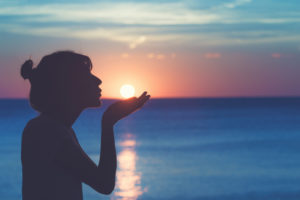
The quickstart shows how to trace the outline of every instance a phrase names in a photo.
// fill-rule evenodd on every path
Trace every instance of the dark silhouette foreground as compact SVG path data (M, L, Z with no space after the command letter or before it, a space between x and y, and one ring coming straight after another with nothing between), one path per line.
M80 114L85 108L92 107L98 107L102 104L99 99L101 95L101 90L99 87L102 81L91 73L92 65L90 59L86 56L68 51L61 51L45 56L40 62L37 67L33 69L33 62L29 59L22 65L21 74L24 79L29 79L31 85L30 98L30 102L33 108L38 111L40 115L29 121L24 129L22 139L22 150L21 154L23 175L22 195L24 200L82 200L82 182L86 183L97 191L103 194L110 194L113 190L115 185L116 163L116 154L113 127L115 123L143 106L150 97L145 91L139 98L132 98L114 103L104 112L101 122L102 126L100 158L97 166L83 150L79 144L72 126Z

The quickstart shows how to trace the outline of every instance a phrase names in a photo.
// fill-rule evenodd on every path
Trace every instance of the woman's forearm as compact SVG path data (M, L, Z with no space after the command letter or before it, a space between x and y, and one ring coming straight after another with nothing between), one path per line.
M107 182L107 187L112 189L113 190L115 183L115 179L117 163L116 152L114 134L113 128L113 124L108 122L104 120L102 120L102 126L101 145L101 149L99 163L98 168L101 170L102 174Z
M103 115L102 122L101 148L100 158L98 168L99 172L101 172L102 176L107 184L106 186L105 193L111 192L114 188L115 184L115 179L117 163L115 144L113 128L114 124L118 122L118 121L132 113L142 107L146 101L150 98L150 95L147 95L147 92L144 92L139 98L133 97L122 101L118 101L109 106Z

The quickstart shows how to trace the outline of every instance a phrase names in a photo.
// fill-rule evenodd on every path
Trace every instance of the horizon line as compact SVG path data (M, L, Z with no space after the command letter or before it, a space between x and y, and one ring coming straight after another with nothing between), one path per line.
M261 96L224 96L216 97L212 96L202 97L198 96L184 97L152 97L149 99L260 99L279 98L300 98L300 95L294 95L274 96L265 96L259 95ZM30 98L20 97L0 97L0 100L25 100ZM106 98L101 98L101 100L121 100L125 98L118 98L108 97L104 97Z

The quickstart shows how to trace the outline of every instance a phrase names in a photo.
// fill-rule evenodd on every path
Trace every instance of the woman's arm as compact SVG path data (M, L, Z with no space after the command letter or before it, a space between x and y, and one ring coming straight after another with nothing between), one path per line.
M110 193L113 191L115 184L115 177L117 164L116 161L117 160L116 155L115 143L114 138L113 127L116 122L132 113L142 107L144 104L150 97L145 91L139 98L134 97L127 100L119 101L111 105L105 112L103 116L102 123L101 151L100 156L99 166L100 170L105 172L104 176L106 181L105 190Z
M65 141L57 155L56 158L57 163L85 183L89 185L97 191L104 194L110 194L113 190L115 185L116 163L116 153L114 136L113 127L116 122L142 107L147 100L151 97L144 92L139 98L132 98L114 103L104 112L102 120L102 124L101 147L100 157L98 166L94 163L82 149L79 144L77 144L70 140Z
M100 157L98 167L99 171L104 172L101 178L100 176L99 179L103 179L106 183L101 187L102 184L99 185L98 191L103 189L104 190L100 193L104 193L108 194L112 192L115 186L115 178L117 163L116 152L114 136L113 128L113 124L107 123L103 119L102 124L101 146Z

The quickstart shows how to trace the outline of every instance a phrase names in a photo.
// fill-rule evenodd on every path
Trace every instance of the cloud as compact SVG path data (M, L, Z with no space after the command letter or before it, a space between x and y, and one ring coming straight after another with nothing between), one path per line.
M156 57L158 60L162 60L165 59L166 56L163 54L157 54Z
M153 53L149 53L148 55L147 53L147 58L151 59L155 57L155 54Z
M282 57L283 56L279 53L272 53L271 57L272 55L272 58L278 59Z
M221 54L219 53L208 53L204 54L204 57L208 59L217 59L221 58Z
M228 8L232 8L231 9L242 5L248 3L249 3L253 0L237 0L233 1L234 2L224 4L224 7Z
M122 52L121 57L125 59L129 58L129 54L127 53L123 53Z
M130 43L129 46L130 49L134 49L139 45L143 44L146 40L147 38L145 36L141 36L139 37Z
M97 3L83 4L75 3L34 5L26 6L16 6L16 5L0 7L0 15L27 16L25 20L40 22L86 22L112 23L131 24L167 25L174 24L205 24L214 21L218 18L218 14L204 12L200 13L187 7L182 3L163 3L159 4L155 3L136 3L129 2L125 3Z
M152 53L148 53L147 56L147 58L151 59L164 60L166 57L166 55L164 54L159 53L159 54Z
M254 15L252 8L244 12L237 12L223 8L233 8L251 2L251 0L236 0L214 8L207 6L202 8L192 7L188 5L185 1L178 1L175 3L140 2L114 3L108 1L96 3L60 3L62 4L23 5L16 3L4 3L0 1L0 29L5 32L32 35L67 38L92 39L104 39L123 43L127 45L129 49L134 49L146 43L157 44L161 45L162 43L172 41L168 44L198 45L200 46L207 45L230 45L272 43L273 42L290 42L299 41L300 37L298 30L290 28L282 28L282 25L288 26L291 23L300 23L300 17L299 13L283 9L274 19L270 17L272 13L258 13Z
M284 58L288 58L293 57L293 54L288 54L276 53L272 53L271 56L272 58L277 59Z

